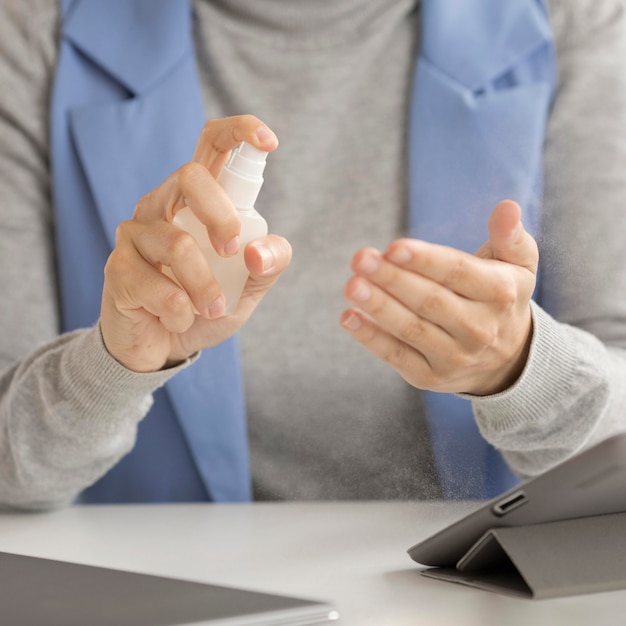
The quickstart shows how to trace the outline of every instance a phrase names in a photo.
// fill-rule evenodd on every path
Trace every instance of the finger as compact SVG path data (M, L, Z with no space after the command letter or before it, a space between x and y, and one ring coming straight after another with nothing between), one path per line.
M141 199L136 208L133 219L147 225L163 220L170 221L175 220L192 233L196 230L199 238L204 238L204 229L208 232L213 247L220 255L229 256L236 253L239 248L239 240L240 222L235 209L225 192L205 167L197 163L187 163L171 175L160 185ZM188 207L204 227L186 217L183 210Z
M252 242L245 247L244 254L244 259L250 275L242 294L242 300L249 299L254 307L276 282L282 273L288 266L291 260L292 254L291 246L287 240L277 235L269 235Z
M211 319L219 316L224 313L223 298L220 287L213 276L207 262L194 237L185 231L166 222L160 222L148 228L129 221L120 227L119 246L134 247L139 255L149 264L158 269L163 266L168 268L200 314ZM128 238L129 242L125 243L124 238ZM132 276L132 271L127 273Z
M207 232L214 251L223 256L232 256L239 251L240 243L239 236L241 224L236 210L230 199L222 188L204 166L197 163L188 163L179 170L179 186L183 195L185 206L189 208L197 221L186 211L180 211L174 217L174 222L186 230L194 234L198 240L202 242Z
M176 212L185 205L185 195L193 193L193 189L180 189L180 184L186 181L195 186L199 184L198 191L207 193L206 185L210 186L211 195L215 195L215 179L230 150L243 141L248 141L257 148L270 151L277 147L278 141L273 132L257 118L248 115L209 121L202 131L193 160L208 169L209 176L200 174L202 169L189 163L170 175L163 183L143 197L136 206L134 218L144 222L149 222L159 219L171 219ZM219 164L215 166L215 159L221 160Z
M356 275L347 282L344 291L346 299L368 315L373 321L389 334L425 354L440 351L443 345L449 345L453 340L445 327L431 321L408 309L404 305L364 278Z
M461 344L469 348L484 345L486 338L491 338L492 332L488 312L485 304L465 298L429 279L414 273L403 270L381 258L377 270L367 276L359 275L360 281L350 280L346 286L346 297L350 302L357 303L378 322L390 332L402 338L406 338L406 332L400 335L393 329L395 312L388 313L385 320L374 308L389 307L389 296L396 300L411 314L438 327ZM371 298L361 301L357 297L367 289L370 293ZM359 292L353 293L351 289L352 285L359 287ZM363 251L366 259L369 250ZM364 263L371 270L372 264ZM407 329L411 331L410 324Z
M431 368L426 356L418 350L383 330L360 310L352 308L344 311L340 317L340 323L343 328L370 353L395 369L408 382L416 386L422 386L431 376Z
M183 333L192 325L195 317L190 298L181 287L143 259L136 250L129 249L121 253L117 249L111 254L105 267L105 292L110 293L118 311L131 316L135 312L144 311L158 319L170 333Z
M351 269L359 276L365 277L401 303L409 310L417 313L434 323L439 323L445 311L453 310L458 297L454 292L440 285L436 282L409 269L402 268L395 264L388 261L378 250L371 248L365 248L358 251L354 256L351 262Z
M244 254L244 259L250 274L243 290L236 312L241 317L247 319L257 305L278 279L283 271L290 264L292 254L291 247L287 240L277 235L269 235L252 242L245 247Z
M180 190L178 184L179 172L178 170L169 176L158 186L147 193L140 199L135 207L132 219L140 223L147 225L160 220L164 220L171 221L175 213L185 206L184 197Z
M502 286L502 276L492 262L450 247L430 243L414 239L400 239L391 243L383 255L384 259L405 270L412 272L430 280L466 298L484 302L492 300Z
M534 280L526 269L512 272L509 264L487 259L478 259L465 253L449 248L435 246L436 251L452 256L452 263L445 263L439 274L431 272L442 284L388 262L387 256L367 249L356 255L353 261L353 268L381 287L423 318L441 327L466 350L480 350L492 344L501 333L500 325L504 322L508 323L515 310L528 309L528 301L534 287ZM363 267L370 271L369 275L363 274ZM417 245L423 242L408 241ZM425 244L431 250L433 244ZM406 261L407 256L402 254L402 259ZM519 271L523 274L521 281Z
M231 150L243 141L249 143L255 147L269 152L275 150L278 145L278 140L275 134L263 122L253 115L241 115L211 120L207 122L203 128L194 153L193 160L202 164L216 177L227 159Z
M538 263L538 251L536 243L530 234L524 229L521 219L521 207L515 202L508 199L499 203L495 208L488 222L489 240L494 258L526 268L535 274Z
M250 272L253 279L260 283L268 279L272 279L282 273L290 264L292 257L292 247L286 239L277 235L270 234L265 237L257 239L246 246L244 253L245 262Z

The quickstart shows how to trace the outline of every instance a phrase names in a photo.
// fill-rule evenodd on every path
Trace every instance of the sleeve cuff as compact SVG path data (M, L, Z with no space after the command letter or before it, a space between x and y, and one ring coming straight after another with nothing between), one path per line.
M556 321L535 303L530 302L533 321L533 335L527 363L520 377L510 388L497 394L482 397L464 396L472 401L476 420L483 436L497 445L503 443L500 439L502 435L518 432L530 426L550 430L548 421L562 415L581 395L602 383L601 374L591 365L596 360L589 355L595 355L602 346L597 338L579 329Z
M167 381L197 359L197 353L176 366L154 372L140 373L129 370L112 357L104 345L99 326L95 324L92 328L75 331L68 335L69 349L64 352L59 365L62 370L64 385L63 395L81 406L83 418L94 424L114 426L132 416L136 419L144 416L151 405L153 392L164 385Z

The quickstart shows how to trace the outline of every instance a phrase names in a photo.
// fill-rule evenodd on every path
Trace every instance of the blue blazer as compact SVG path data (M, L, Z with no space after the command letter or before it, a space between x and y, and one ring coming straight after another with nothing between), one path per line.
M190 1L177 0L64 0L60 52L51 105L51 160L63 331L94 324L98 319L103 266L113 247L116 225L131 216L137 200L190 158L205 119L193 48ZM409 163L410 235L473 251L484 241L488 216L499 199L512 198L521 203L527 228L533 232L538 222L544 131L555 83L554 49L543 0L474 0L470 4L451 0L422 0L422 48L416 60L411 112ZM203 352L199 360L156 392L154 408L140 425L136 448L80 498L86 502L205 500L239 501L251 498L244 401L236 338ZM480 438L468 402L446 394L425 394L429 423L444 494L449 497L486 497L510 486L512 477L496 453Z

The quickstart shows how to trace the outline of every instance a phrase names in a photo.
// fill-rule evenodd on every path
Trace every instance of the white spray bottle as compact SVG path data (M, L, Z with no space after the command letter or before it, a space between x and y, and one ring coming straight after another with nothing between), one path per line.
M211 244L206 227L193 213L188 206L177 212L173 220L176 225L192 234L198 243L225 298L225 315L230 315L235 311L249 274L244 259L244 250L246 245L256 239L267 235L268 227L264 218L255 210L254 206L264 180L262 175L266 164L267 152L258 149L244 141L233 150L229 159L218 175L217 180L236 207L241 226L240 235L240 249L236 255L229 257L223 257L217 254Z

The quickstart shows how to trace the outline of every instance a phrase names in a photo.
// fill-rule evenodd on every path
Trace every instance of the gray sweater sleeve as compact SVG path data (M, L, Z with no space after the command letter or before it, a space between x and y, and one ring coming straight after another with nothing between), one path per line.
M54 262L48 157L48 101L57 48L58 3L47 0L29 0L21 2L2 0L0 6L0 183L0 323L3 338L0 347L0 507L45 508L64 505L114 465L134 444L137 423L151 407L151 393L182 367L152 374L137 374L123 368L107 353L97 326L58 337L57 291Z
M107 353L97 327L64 334L54 341L45 343L26 358L5 370L0 377L0 472L0 501L3 505L22 508L48 508L68 503L83 489L111 468L134 444L137 422L146 414L152 403L151 393L184 365L168 371L148 374L137 374L126 369Z
M483 436L503 450L512 468L524 476L537 474L581 449L626 428L626 247L623 240L626 227L626 19L622 0L551 0L550 6L558 53L559 87L548 130L545 153L545 205L540 237L541 307L533 306L534 336L529 360L520 380L506 392L474 401L474 412Z

